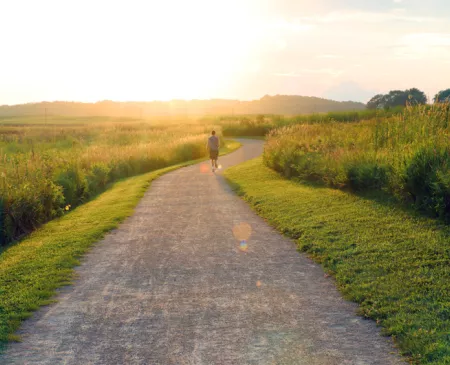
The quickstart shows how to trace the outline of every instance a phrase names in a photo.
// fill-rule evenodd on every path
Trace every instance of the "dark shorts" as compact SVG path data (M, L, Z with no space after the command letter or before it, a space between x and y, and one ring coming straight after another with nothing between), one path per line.
M219 152L217 151L211 150L210 153L210 159L213 160L217 160L218 158L218 156Z

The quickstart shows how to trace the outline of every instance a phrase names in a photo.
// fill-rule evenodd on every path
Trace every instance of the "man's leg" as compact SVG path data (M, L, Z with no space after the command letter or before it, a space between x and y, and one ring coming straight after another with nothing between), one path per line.
M214 161L214 166L217 170L218 166L217 162L218 158L218 153L219 155L218 151L215 151L214 154L213 159L214 159L213 163Z

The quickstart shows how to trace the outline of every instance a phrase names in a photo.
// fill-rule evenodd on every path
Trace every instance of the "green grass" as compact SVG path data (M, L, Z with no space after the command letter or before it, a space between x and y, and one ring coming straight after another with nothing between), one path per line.
M224 136L266 136L271 131L283 127L301 124L328 124L338 122L350 123L378 118L389 118L397 114L402 112L403 108L399 107L388 110L368 110L348 111L321 113L307 114L291 116L276 115L272 114L246 115L224 115L220 116L203 118L204 121L214 122L221 125Z
M21 339L13 333L18 329L21 321L29 317L33 311L44 305L49 304L56 288L71 283L73 267L79 264L79 259L89 248L93 243L98 241L109 231L117 227L119 223L132 214L134 208L152 181L163 174L183 166L189 165L199 161L193 161L177 165L117 182L108 190L93 200L81 206L62 217L48 223L35 231L25 239L0 250L0 351L7 341L16 341ZM231 152L240 147L240 143L233 141L227 141L225 147L221 149L221 155Z
M299 249L306 252L336 278L337 285L345 297L360 304L359 314L376 321L382 328L383 333L394 337L403 354L420 364L450 364L450 229L433 220L418 216L380 198L376 200L350 194L340 190L302 184L283 178L272 170L264 166L260 158L226 170L225 176L240 195L251 204L255 211L284 234L297 240Z
M265 164L288 177L298 177L305 180L318 181L330 187L346 188L355 191L379 190L387 192L398 199L429 215L443 219L450 223L450 104L433 104L435 105L407 106L402 113L388 118L380 115L372 119L353 123L341 122L321 124L302 124L285 127L274 130L268 135L264 153Z

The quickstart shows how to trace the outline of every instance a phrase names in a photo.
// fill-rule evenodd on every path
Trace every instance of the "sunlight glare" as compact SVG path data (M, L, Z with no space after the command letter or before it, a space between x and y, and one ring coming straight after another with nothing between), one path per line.
M247 241L250 237L252 233L252 229L250 225L250 224L243 222L238 224L233 227L233 234L236 239L237 240L242 242L243 241Z

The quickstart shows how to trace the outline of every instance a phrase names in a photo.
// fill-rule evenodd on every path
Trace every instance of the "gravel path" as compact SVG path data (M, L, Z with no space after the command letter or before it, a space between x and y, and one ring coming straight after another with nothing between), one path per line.
M138 206L134 215L94 247L78 269L75 284L60 290L57 304L43 308L22 326L23 342L11 344L5 354L0 356L0 364L103 364L107 365L122 364L289 364L322 365L404 364L386 338L381 337L373 322L364 320L354 315L356 306L342 299L335 287L332 279L325 278L321 268L297 252L293 242L281 236L251 211L247 205L232 193L220 173L212 174L206 164L199 164L170 173L155 181ZM262 152L262 141L243 141L245 147L219 160L224 168L257 156Z

